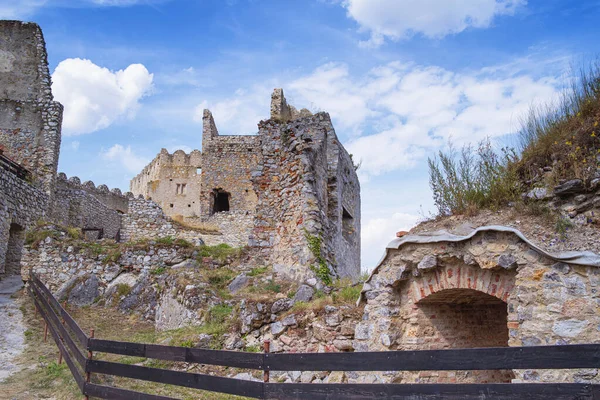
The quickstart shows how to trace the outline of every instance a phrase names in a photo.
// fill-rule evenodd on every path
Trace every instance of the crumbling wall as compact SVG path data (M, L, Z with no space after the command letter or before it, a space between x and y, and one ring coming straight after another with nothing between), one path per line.
M57 168L61 138L62 106L53 100L51 89L51 80L48 68L45 44L41 30L37 24L14 21L1 21L0 26L0 35L3 39L0 45L0 147L5 155L31 171L35 178L35 182L40 184L49 195L51 195Z
M122 195L119 189L115 189L111 192L105 185L101 185L96 188L93 182L87 181L82 184L77 176L67 179L66 175L61 173L56 180L53 203L49 213L50 219L56 223L66 226L71 226L86 229L97 229L102 231L102 238L118 238L121 227L121 214L128 209L128 198Z
M122 217L121 234L121 240L125 242L130 241L134 241L145 238L158 238L170 236L175 237L177 232L173 224L165 214L159 205L155 201L143 199L141 196L136 199L130 199L128 212Z
M215 201L218 195L227 197L228 210L237 212L244 211L251 213L255 212L257 201L257 194L254 189L251 180L251 176L261 159L260 141L258 136L242 136L238 135L220 136L215 125L212 115L209 110L204 110L203 123L202 150L202 178L200 197L202 218L206 219L215 213Z

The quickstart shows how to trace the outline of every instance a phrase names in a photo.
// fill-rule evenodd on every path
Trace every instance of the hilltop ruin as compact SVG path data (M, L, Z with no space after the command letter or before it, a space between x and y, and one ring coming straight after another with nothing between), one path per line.
M341 277L357 278L360 272L360 187L351 157L339 142L328 114L299 111L287 104L281 89L276 89L272 97L271 118L259 123L257 136L221 136L210 111L204 110L202 141L202 152L195 150L188 154L178 151L171 155L164 149L131 183L131 192L126 193L87 181L57 173L61 134L62 106L53 100L44 40L39 25L14 21L3 21L0 25L0 35L7 39L0 44L0 84L3 88L0 115L0 146L4 168L0 170L0 205L0 273L19 271L25 231L41 220L65 226L81 228L89 239L111 238L117 241L179 237L196 243L227 244L238 247L248 246L259 261L273 265L278 276L301 282L316 275L326 279ZM214 232L195 230L193 226L205 223L217 227ZM170 217L186 225L174 223Z
M360 186L351 157L338 140L328 114L324 113L313 115L306 110L299 112L287 103L281 89L275 89L272 98L270 119L259 124L257 135L220 135L210 110L203 110L202 151L194 150L188 154L180 150L170 155L165 148L131 182L131 193L158 203L168 216L191 225L205 222L217 226L223 232L235 232L235 243L259 248L265 257L275 266L277 271L294 279L303 279L304 271L293 266L298 262L302 266L315 256L308 249L308 237L319 237L323 244L323 258L336 265L340 277L357 277L360 270Z

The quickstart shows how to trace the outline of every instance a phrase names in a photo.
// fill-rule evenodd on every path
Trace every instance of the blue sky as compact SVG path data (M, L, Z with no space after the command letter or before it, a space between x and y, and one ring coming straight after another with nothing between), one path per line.
M450 137L458 145L488 137L506 141L507 135L518 130L520 119L531 105L555 99L573 66L597 56L599 49L597 21L600 16L600 0L543 0L147 0L0 0L0 18L31 20L40 24L46 38L55 97L66 106L59 170L68 175L127 190L131 178L165 146L168 150L201 148L201 109L211 108L221 134L255 133L258 120L268 117L270 94L274 87L283 87L289 103L315 111L328 111L332 115L338 136L357 160L362 160L363 268L372 268L397 230L407 229L434 209L428 184L426 158L445 146Z

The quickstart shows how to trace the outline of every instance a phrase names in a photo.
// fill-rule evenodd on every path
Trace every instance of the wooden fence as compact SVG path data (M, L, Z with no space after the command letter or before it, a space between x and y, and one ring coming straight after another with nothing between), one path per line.
M90 374L95 373L129 378L260 399L400 399L423 400L458 399L489 399L600 400L600 385L581 383L493 383L471 384L328 384L268 383L269 371L386 371L552 369L600 368L600 344L440 350L338 353L307 353L281 354L244 352L224 351L112 341L95 338L93 330L87 336L46 287L32 272L28 287L37 309L43 317L50 332L81 391L88 398L140 400L165 400L170 398L90 383ZM264 371L265 382L256 382L208 375L125 364L93 359L93 352L98 352L165 360L251 369Z

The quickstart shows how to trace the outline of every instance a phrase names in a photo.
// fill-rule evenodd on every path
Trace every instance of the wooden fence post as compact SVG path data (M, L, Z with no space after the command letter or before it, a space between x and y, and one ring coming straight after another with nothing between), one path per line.
M86 371L86 383L89 383L91 379L91 373ZM88 350L88 360L92 360L93 358L93 352L90 350ZM90 339L93 339L94 337L95 330L93 329L94 328L90 329ZM89 396L87 395L85 395L85 400L89 400Z
M62 362L63 356L61 351L59 349L59 358L58 363L59 365L63 363ZM64 317L61 316L61 322L63 326L65 325L65 321ZM65 310L66 312L66 306L67 302L65 300L63 303L63 307ZM61 337L59 332L59 337L61 341L63 344L64 346L64 341L62 335Z
M48 342L47 341L48 325L46 321L45 323L44 328L44 342Z
M264 374L263 379L265 383L268 383L270 378L270 374L268 369L266 368L267 366L265 365L267 364L263 365L264 370ZM270 340L265 340L263 346L265 355L266 353L267 355L270 351ZM266 362L266 357L265 360Z

